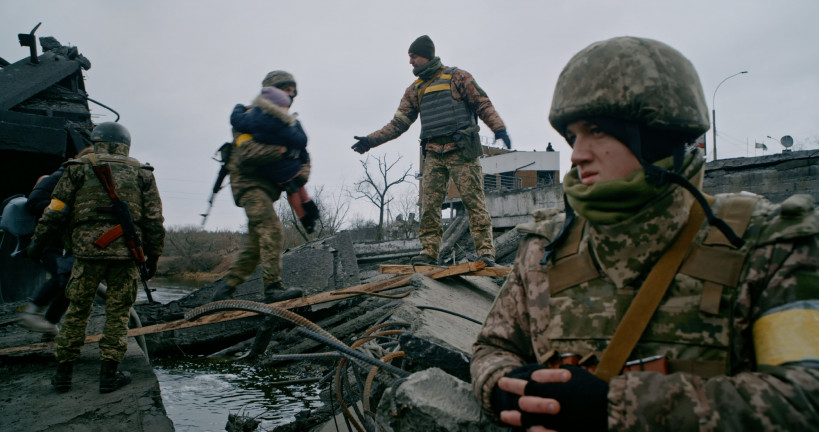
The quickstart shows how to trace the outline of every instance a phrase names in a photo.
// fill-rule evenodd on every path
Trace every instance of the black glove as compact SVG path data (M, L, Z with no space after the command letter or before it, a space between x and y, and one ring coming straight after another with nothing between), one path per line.
M146 260L147 278L149 280L156 274L158 261L158 257L150 257Z
M607 404L608 384L581 367L565 365L560 367L570 371L572 375L570 381L563 383L538 383L530 379L531 373L545 367L537 364L527 364L507 373L507 377L525 379L529 381L524 390L525 395L556 399L560 404L560 412L554 415L522 412L521 421L524 429L537 425L559 431L575 430L590 431L607 431ZM503 410L520 410L518 403L519 396L502 390L496 387L492 396L493 407L497 413Z
M511 141L506 130L501 129L494 132L495 141L496 140L501 139L504 143L507 149L511 149Z
M359 141L352 146L351 147L352 149L360 154L363 154L373 147L370 142L369 138L365 137L355 136L353 138Z

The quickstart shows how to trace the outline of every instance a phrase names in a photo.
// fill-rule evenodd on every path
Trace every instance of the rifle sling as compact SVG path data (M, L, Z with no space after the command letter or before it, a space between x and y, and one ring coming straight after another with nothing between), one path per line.
M616 330L596 369L595 375L608 383L612 377L619 375L625 363L658 307L683 260L704 219L704 212L700 205L695 201L692 205L687 223L673 244L662 256L649 274L637 293L633 301Z

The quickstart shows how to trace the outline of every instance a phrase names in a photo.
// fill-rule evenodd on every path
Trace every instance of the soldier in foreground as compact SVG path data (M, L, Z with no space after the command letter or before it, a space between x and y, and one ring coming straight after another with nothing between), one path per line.
M675 49L655 40L621 37L592 44L572 57L558 79L548 120L572 145L572 168L563 181L568 205L564 216L544 211L535 214L535 221L517 228L525 234L513 267L473 347L472 374L474 391L491 419L529 430L814 430L819 421L819 261L819 216L809 195L794 195L779 206L753 194L724 194L706 199L701 192L705 161L700 149L686 146L710 127L701 84L693 65Z
M494 132L496 140L501 139L508 149L512 146L503 122L486 94L478 85L470 73L458 68L443 66L439 57L435 56L435 48L431 39L425 35L416 39L409 47L409 61L418 79L406 89L394 118L383 128L364 137L354 137L358 140L351 149L362 154L373 148L398 137L409 129L420 113L422 128L420 136L424 163L422 182L422 205L419 236L422 247L422 252L411 260L413 264L437 264L442 232L441 207L445 198L447 186L450 178L456 186L469 216L470 230L474 240L478 257L489 266L494 266L495 253L490 216L486 208L481 167L478 159L483 153L478 132L477 116Z
M127 350L127 327L130 309L136 299L139 275L135 261L134 248L122 232L127 230L112 211L114 201L93 168L108 167L115 192L119 199L126 203L135 229L142 242L141 252L147 257L147 278L152 277L156 270L157 261L163 250L165 234L161 202L151 167L129 157L130 135L126 128L116 123L108 122L95 126L91 136L94 152L66 162L64 172L54 189L51 201L38 224L31 244L26 251L30 258L37 259L42 255L44 247L70 229L70 246L76 260L65 292L70 304L56 340L55 354L59 365L51 383L58 392L70 391L74 364L84 343L88 321L99 282L107 282L104 334L99 342L101 363L99 392L106 394L131 382L130 373L116 370Z

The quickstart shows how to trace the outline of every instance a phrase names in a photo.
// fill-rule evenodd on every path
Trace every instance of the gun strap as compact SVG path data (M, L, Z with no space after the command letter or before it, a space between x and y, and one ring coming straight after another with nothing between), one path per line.
M705 217L702 207L695 201L692 205L687 223L670 248L664 253L645 280L616 330L595 371L596 376L608 383L612 377L619 375L625 363L663 298L685 256Z

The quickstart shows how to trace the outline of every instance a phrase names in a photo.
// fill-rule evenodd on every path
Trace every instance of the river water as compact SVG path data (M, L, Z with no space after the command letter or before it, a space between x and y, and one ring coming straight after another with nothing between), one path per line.
M229 413L238 413L261 421L260 430L269 430L276 426L292 422L298 412L323 406L319 398L318 384L291 385L286 387L270 386L270 382L303 378L290 375L285 370L257 368L242 362L235 362L198 357L158 358L151 360L160 385L163 403L169 418L173 421L175 429L180 432L207 431L224 431ZM151 281L151 287L157 289L152 293L153 299L163 304L179 298L202 286L156 278ZM144 292L140 291L136 302L146 301Z

